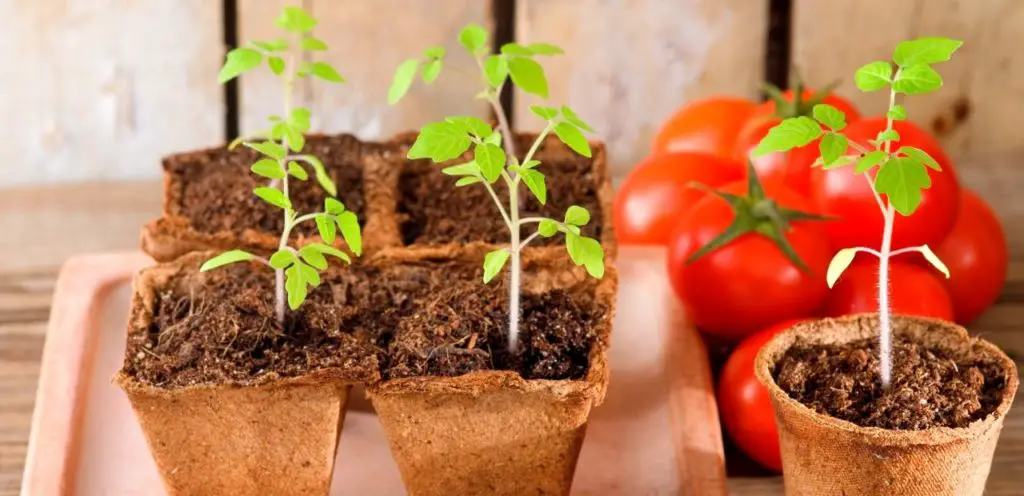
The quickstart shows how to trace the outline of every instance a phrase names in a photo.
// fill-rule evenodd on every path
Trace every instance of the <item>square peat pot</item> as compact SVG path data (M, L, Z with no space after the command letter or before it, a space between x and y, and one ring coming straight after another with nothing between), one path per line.
M620 289L607 362L610 379L603 403L590 412L585 436L574 426L555 436L565 446L581 445L570 494L576 495L621 494L725 494L724 456L707 357L703 343L676 306L663 273L663 251L624 249L618 263ZM128 282L139 269L153 262L139 253L84 255L69 261L62 270L56 288L42 365L22 491L25 495L167 495L128 396L111 379L124 363L125 329L132 293ZM330 486L307 494L356 495L406 495L406 487L376 413L348 408L337 449ZM487 401L489 408L499 408L502 401L528 402L528 409L550 410L563 426L577 424L585 405L574 398L555 408L527 397L526 391ZM153 420L173 435L182 436L169 408L156 405ZM181 494L212 494L210 490L194 486ZM552 483L565 483L567 472L550 475ZM255 450L245 456L256 458L264 455ZM494 444L491 454L508 447Z

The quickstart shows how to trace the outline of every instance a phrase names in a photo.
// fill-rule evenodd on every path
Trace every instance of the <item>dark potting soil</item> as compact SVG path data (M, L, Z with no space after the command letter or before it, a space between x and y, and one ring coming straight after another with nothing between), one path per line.
M980 351L960 352L915 343L903 338L897 338L893 345L892 383L888 389L882 387L879 373L878 344L876 340L865 340L840 346L798 345L790 348L777 364L773 374L778 385L793 398L818 412L862 426L899 430L918 430L936 427L961 428L992 413L1001 404L1006 372L1000 364Z
M376 375L376 341L362 325L358 310L386 298L382 293L388 289L370 284L368 275L357 267L325 274L324 284L313 290L305 304L297 311L288 311L284 326L279 325L275 317L273 272L254 265L237 264L218 269L223 272L215 284L185 283L177 290L167 290L157 295L152 325L147 329L136 329L129 333L124 368L128 373L144 383L168 388L207 383L250 383L270 373L283 377L299 376L323 368L344 367L345 376L354 380L368 380Z
M424 376L456 376L475 371L488 370L514 370L527 379L582 379L589 369L589 352L598 332L596 324L607 310L591 302L579 300L579 294L571 295L562 289L539 294L523 293L521 299L520 340L519 353L510 353L508 347L508 284L493 281L488 285L481 285L477 276L469 280L449 281L425 298L415 312L398 321L398 328L387 346L388 360L383 374L385 378Z
M277 324L273 307L273 272L254 265L236 264L219 269L224 275L214 284L192 284L183 289L158 294L152 326L129 333L124 369L143 383L170 388L196 384L225 383L248 384L272 372L281 377L295 377L323 368L342 367L346 378L367 382L379 374L384 378L419 376L454 376L476 370L515 370L528 379L581 379L589 368L588 353L595 339L595 324L607 310L558 290L538 295L522 294L521 353L513 356L507 352L507 285L497 280L484 286L478 265L454 262L424 262L382 266L359 263L323 274L323 282L297 311L288 311L284 327Z
M253 194L253 188L266 185L267 180L251 173L250 168L259 158L256 152L242 145L231 152L223 147L179 157L172 157L165 161L165 166L181 192L180 214L189 220L193 228L200 232L213 233L226 231L241 234L247 229L254 229L278 236L283 226L282 210L266 203ZM302 153L315 155L320 159L336 184L339 200L363 222L364 202L362 187L362 169L359 140L349 135L310 136ZM322 211L326 194L317 183L311 167L305 166L310 178L305 181L289 178L289 196L299 214ZM310 222L295 227L295 233L309 236L316 233L315 224Z
M398 203L398 212L404 244L441 244L451 242L485 241L493 243L508 242L509 234L497 207L486 189L479 184L455 188L456 177L444 175L440 171L442 167L427 160L406 161L399 180L400 197ZM593 160L579 155L562 145L556 143L553 136L538 151L535 157L543 163L536 168L546 176L547 204L543 205L521 184L519 193L521 217L544 216L561 220L569 206L580 205L591 213L591 222L583 228L584 235L599 238L602 227L602 217L597 194L599 186L593 168ZM504 206L508 209L508 189L502 181L493 185ZM517 152L522 157L533 143L526 137L519 137ZM538 238L531 243L536 245L564 243L561 235L550 238ZM524 236L537 228L531 224L522 230Z

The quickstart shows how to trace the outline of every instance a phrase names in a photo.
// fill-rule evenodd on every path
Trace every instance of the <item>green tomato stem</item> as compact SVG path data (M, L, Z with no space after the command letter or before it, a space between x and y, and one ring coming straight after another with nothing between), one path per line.
M284 118L288 120L292 109L292 93L295 74L294 52L289 50L286 65L287 71L283 78L284 102ZM275 269L275 312L278 323L284 328L286 304L284 269ZM290 234L295 222L293 210L285 207L283 228L278 247L279 250L287 248ZM282 189L284 196L290 200L288 176L286 172L282 180ZM287 156L277 161L282 170L287 171L287 160ZM282 144L286 150L290 149L287 136L282 136Z

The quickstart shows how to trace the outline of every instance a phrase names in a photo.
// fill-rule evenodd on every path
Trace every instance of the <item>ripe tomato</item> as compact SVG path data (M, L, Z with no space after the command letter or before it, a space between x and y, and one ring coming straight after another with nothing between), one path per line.
M891 260L889 269L890 306L893 313L929 317L952 321L954 317L953 306L941 274L933 268L926 268L914 264ZM841 276L829 293L822 312L826 316L837 316L878 311L878 260L869 254L857 253L858 258Z
M712 188L744 178L744 168L737 162L701 153L679 152L650 156L636 166L620 187L616 195L613 211L613 220L618 240L625 244L666 244L674 226L689 208L707 193L691 185L695 181Z
M826 296L825 271L832 255L822 226L817 222L806 220L792 220L782 234L808 269L803 271L763 232L773 227L763 217L757 219L757 232L748 232L689 263L689 258L726 231L738 215L731 204L716 194L708 194L685 215L676 228L669 243L668 269L673 288L687 310L688 316L701 331L729 340L737 340L760 328L783 320L809 316L818 308ZM813 207L806 198L778 183L764 183L769 202L773 201L783 208L811 213ZM739 182L724 186L720 191L737 195L748 193L747 182ZM760 204L771 208L770 202Z
M732 152L736 138L743 124L754 110L755 103L746 99L722 96L708 98L689 103L681 108L663 123L654 140L652 154L684 151L708 153L728 160L733 157Z
M960 197L959 179L952 163L934 138L925 131L909 121L896 121L894 127L901 139L893 144L893 151L902 145L915 147L924 150L938 162L942 171L928 170L932 183L931 188L923 190L921 206L909 218L896 213L892 244L892 249L927 244L934 247L950 232L955 219ZM823 212L840 219L827 225L829 239L836 249L856 246L878 248L881 242L884 222L870 187L863 174L857 174L851 165L833 170L813 169L810 176L810 195ZM886 120L884 116L865 118L849 126L843 131L852 140L870 148L868 140L876 137L879 132L885 129ZM849 153L857 153L851 149Z
M774 413L769 393L754 375L755 359L761 348L773 337L789 329L802 320L796 319L775 324L744 339L732 352L721 371L717 392L719 411L726 430L737 446L752 459L766 467L779 473L782 469L780 447Z
M760 177L766 180L781 180L789 187L803 194L808 191L811 166L818 155L813 155L807 161L808 153L795 153L800 150L818 152L818 140L793 151L773 153L754 158L750 155L770 129L786 118L800 116L811 116L816 94L811 90L803 90L799 101L794 101L794 92L790 90L783 93L784 104L770 99L757 107L740 132L736 140L735 155L738 160L751 160ZM820 102L834 106L847 116L847 122L854 122L860 118L860 114L850 101L835 94L830 94L823 97Z
M950 271L950 278L945 282L951 297L955 317L957 322L965 325L971 323L993 304L1000 294L1007 278L1008 250L1006 235L1000 222L992 208L974 192L964 189L961 196L959 212L951 232L934 250ZM915 253L915 260L932 270L923 257Z

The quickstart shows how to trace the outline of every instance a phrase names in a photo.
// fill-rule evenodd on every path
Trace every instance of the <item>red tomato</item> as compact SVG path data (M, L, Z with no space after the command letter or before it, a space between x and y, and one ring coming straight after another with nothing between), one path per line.
M896 314L930 317L951 321L954 317L952 302L941 275L934 269L922 267L914 264L890 261L889 277L890 309ZM878 311L878 260L870 255L858 252L858 260L844 272L829 293L823 311L825 316L837 316Z
M750 155L770 129L787 117L810 116L813 106L807 105L788 106L780 109L775 100L768 100L757 107L751 117L744 125L736 141L735 156L740 160L751 160L760 178L767 180L781 180L789 187L803 194L808 191L811 166L818 155L813 155L808 162L805 154L795 153L799 151L818 151L818 140L791 152L772 153L755 158ZM820 103L832 105L847 115L847 122L854 122L860 118L859 112L847 99L834 94L829 94ZM814 97L813 90L803 90L802 103ZM793 91L787 91L782 94L787 102L793 102Z
M745 99L724 96L704 99L689 103L681 108L663 123L653 143L653 154L687 151L712 154L724 159L732 159L735 140L743 124L754 110L755 103Z
M925 131L909 121L896 121L893 126L902 139L892 144L895 151L900 145L911 146L924 150L938 162L942 171L928 170L932 183L931 187L923 191L921 206L909 218L896 213L892 249L925 244L936 246L950 231L956 216L960 197L959 179L952 163L934 138ZM838 217L837 221L829 223L827 227L829 238L835 248L842 248L859 246L878 248L882 239L883 219L869 185L863 174L857 174L853 166L829 170L813 169L810 176L810 195L824 213ZM868 139L874 139L886 126L885 116L864 118L843 131L852 140L869 148Z
M957 322L965 325L971 323L996 301L1002 290L1007 277L1008 255L1007 239L1003 227L992 208L974 192L964 189L961 195L960 208L952 232L933 250L946 265L951 275L946 284L951 297L955 317ZM934 270L918 253L913 257L929 269Z
M775 324L744 339L730 355L721 372L717 393L719 412L726 430L737 446L752 459L765 467L778 472L782 471L781 455L774 412L769 393L754 375L756 357L760 350L771 338L789 329L802 320L796 319Z
M804 271L792 262L771 239L759 233L748 233L690 263L688 258L726 230L735 218L734 210L728 202L716 195L709 194L695 205L677 226L669 243L669 275L674 289L695 325L707 333L730 340L738 340L755 330L783 320L809 316L819 307L826 295L825 272L832 254L820 222L794 220L783 234L808 269ZM777 183L765 183L766 195L784 208L812 213L812 206L806 198ZM741 195L747 192L746 181L724 186L720 191Z
M742 165L736 162L705 154L682 152L651 156L636 166L620 187L616 195L613 211L613 222L618 240L625 244L666 244L674 226L688 209L707 193L692 186L693 181L712 187L717 187L743 178L745 174Z

